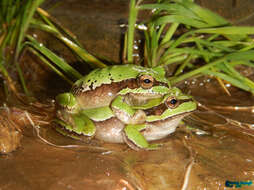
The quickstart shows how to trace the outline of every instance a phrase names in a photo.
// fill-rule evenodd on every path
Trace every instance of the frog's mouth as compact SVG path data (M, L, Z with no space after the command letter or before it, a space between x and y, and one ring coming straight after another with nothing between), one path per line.
M186 111L188 112L181 113L168 117L164 119L153 121L152 121L148 123L153 123L160 122L161 120L161 122L173 120L179 118L183 118L189 115L194 112L196 111L194 110L190 110L192 111Z
M172 120L177 118L180 117L184 118L185 117L196 111L197 110L192 110L187 112L186 112L175 115L165 119L165 120L169 119L169 120L173 119Z
M157 98L160 98L164 96L162 94L148 93L144 94L146 93L128 93L125 97L125 102L126 102L130 105L140 106L146 104L149 100Z

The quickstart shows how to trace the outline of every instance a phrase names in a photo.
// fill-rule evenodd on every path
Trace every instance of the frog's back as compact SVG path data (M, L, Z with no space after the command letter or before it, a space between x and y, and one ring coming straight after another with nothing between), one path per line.
M75 83L75 86L81 86L80 83L82 83L83 92L86 91L90 90L94 90L95 88L99 87L104 84L110 84L113 82L119 82L127 79L136 78L136 77L140 71L134 68L137 68L137 66L129 65L120 65L122 66L117 65L115 66L111 66L100 69L96 69L91 72L87 75L82 78Z
M165 72L163 68L157 69L145 68L145 67L134 65L128 64L126 65L119 65L111 66L103 68L96 69L91 72L87 75L78 80L74 85L74 86L81 87L83 92L90 90L93 90L100 86L104 84L110 84L114 82L120 82L129 79L137 78L137 77L140 73L144 73L148 74L152 76L157 80L161 82L168 83L167 79L165 77Z

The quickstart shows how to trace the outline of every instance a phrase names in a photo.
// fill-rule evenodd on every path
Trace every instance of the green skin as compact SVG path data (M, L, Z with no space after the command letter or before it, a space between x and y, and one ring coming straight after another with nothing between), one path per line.
M81 135L92 136L96 135L96 122L110 121L110 119L115 118L125 126L122 132L125 138L125 142L132 147L137 147L143 149L154 149L159 145L153 144L149 144L146 139L140 132L143 131L152 123L167 121L168 123L170 117L190 112L196 109L196 105L190 97L182 94L180 90L176 88L171 88L169 82L165 76L165 72L162 67L158 67L151 69L133 65L122 65L120 66L113 66L101 69L96 69L86 76L77 81L74 85L71 92L61 94L56 97L56 101L59 107L57 114L58 119L56 119L57 123L69 131ZM147 114L147 110L152 110L157 106L164 104L169 97L173 97L179 100L187 100L174 109L169 108L163 109L160 114L151 112ZM143 83L143 78L148 79L153 79L152 85L147 87L145 83L149 83L145 79ZM112 128L116 125L114 121ZM112 138L115 136L112 133Z

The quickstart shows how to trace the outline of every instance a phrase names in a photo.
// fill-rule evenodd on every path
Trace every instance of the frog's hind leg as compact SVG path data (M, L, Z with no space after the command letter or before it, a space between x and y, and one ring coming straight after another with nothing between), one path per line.
M94 135L96 131L96 129L95 125L92 120L88 118L85 114L69 114L68 112L68 121L70 122L65 122L66 117L62 117L63 120L57 119L54 121L58 124L70 132L76 133L76 134L88 136L90 137ZM66 114L61 115L64 116L66 116ZM71 123L71 125L69 124L67 123Z
M81 134L88 136L93 136L95 134L96 130L96 128L92 120L89 118L84 114L77 114L79 115L74 115L73 120L74 118L75 126L76 126L75 131L76 133Z
M123 138L127 145L133 149L139 151L137 150L143 149L150 150L154 150L156 149L161 145L157 144L149 144L145 138L140 132L146 128L145 124L137 124L135 125L129 125L125 126L124 130L123 131Z

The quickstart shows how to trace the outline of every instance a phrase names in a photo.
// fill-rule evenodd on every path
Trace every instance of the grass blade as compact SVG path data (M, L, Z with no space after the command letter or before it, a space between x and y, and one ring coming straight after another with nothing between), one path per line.
M213 34L230 35L240 35L238 34L245 35L253 35L254 33L254 27L244 26L225 26L227 27L210 28L203 29L199 29L194 32L199 33L204 33Z
M254 94L254 89L251 88L240 81L230 76L223 73L211 71L212 70L207 70L202 72L205 74L212 75L220 78L227 81L237 87L246 91L248 91Z
M134 0L130 0L130 8L129 12L128 27L128 35L127 42L128 40L127 47L127 59L128 63L133 63L133 48L134 38L135 26L138 13L138 8L136 6L136 1Z
M200 6L188 0L182 0L182 2L181 4L186 8L190 10L199 17L202 21L207 23L210 26L221 26L230 24L229 22L222 17L216 14L211 11Z
M33 20L32 23L32 27L38 28L45 31L50 33L57 37L60 40L66 45L73 51L74 51L76 55L78 55L81 59L89 64L94 68L98 67L101 68L106 67L106 65L95 57L89 53L84 49L77 44L66 37L59 32L56 28L49 25L44 24L35 20Z
M45 63L49 68L55 72L62 78L67 81L70 85L73 85L73 82L68 78L57 68L52 64L42 55L34 49L33 48L29 48L30 51L34 54L40 58L38 59L42 59L40 60Z
M33 37L29 36L26 37L29 39L29 42L27 42L23 45L28 45L33 47L34 48L46 57L51 61L54 63L60 68L70 77L76 81L78 79L82 77L82 76L79 72L74 69L67 63L61 58L59 57L51 51L42 45L37 42Z

